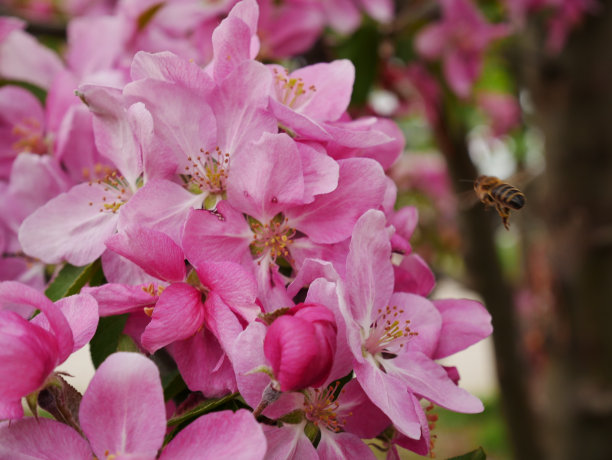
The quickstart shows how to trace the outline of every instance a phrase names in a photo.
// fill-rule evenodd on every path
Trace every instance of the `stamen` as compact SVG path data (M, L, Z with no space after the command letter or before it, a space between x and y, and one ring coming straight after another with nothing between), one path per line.
M409 341L419 333L411 330L410 325L410 320L404 320L403 323L397 318L405 312L396 306L387 306L383 309L379 309L377 316L371 326L369 335L364 345L365 350L372 355L382 354L383 357L394 357L397 352Z
M113 213L117 213L121 206L128 201L132 194L131 187L125 178L113 171L104 178L89 182L90 187L94 183L101 185L105 185L104 191L109 194L102 197L102 202L100 206L99 212ZM93 206L94 202L89 202L89 206Z
M305 392L305 399L303 404L305 417L312 422L316 426L320 428L326 428L332 431L337 432L341 431L346 422L346 418L340 418L337 413L339 404L334 395L335 395L339 382L334 383L322 391L319 388ZM347 415L352 415L352 412Z
M222 152L218 146L211 152L200 148L200 154L194 157L190 156L186 159L191 163L185 167L185 174L190 176L189 181L195 188L202 192L207 192L211 194L221 194L225 192L229 169L229 162L230 154Z
M315 91L316 93L316 87L313 85L306 87L306 83L300 78L290 77L286 68L282 73L276 68L272 71L275 75L275 87L278 100L283 104L291 108L295 109L299 106L304 105L312 96Z
M45 141L40 122L34 118L28 117L13 127L12 134L20 138L12 144L11 148L17 152L25 152L42 155L48 153L48 146Z

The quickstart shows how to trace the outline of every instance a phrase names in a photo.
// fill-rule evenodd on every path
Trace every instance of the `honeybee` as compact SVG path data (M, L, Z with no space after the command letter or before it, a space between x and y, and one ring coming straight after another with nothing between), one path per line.
M523 193L515 187L502 181L496 177L492 176L487 176L481 175L474 181L474 189L481 202L488 206L495 207L502 220L505 227L508 231L509 225L510 209L520 210L525 204L525 197Z

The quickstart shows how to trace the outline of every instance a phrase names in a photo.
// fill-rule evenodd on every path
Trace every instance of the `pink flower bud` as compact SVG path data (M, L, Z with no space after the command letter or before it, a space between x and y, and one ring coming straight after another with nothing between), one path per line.
M284 315L276 319L268 329L264 343L264 353L270 364L282 391L294 391L309 387L317 387L323 384L328 377L331 370L336 348L336 337L337 329L333 313L323 305L309 303L296 305Z

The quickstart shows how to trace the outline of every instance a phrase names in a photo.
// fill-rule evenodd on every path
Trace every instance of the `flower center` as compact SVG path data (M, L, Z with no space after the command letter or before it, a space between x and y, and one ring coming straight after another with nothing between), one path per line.
M289 248L293 242L293 238L296 234L296 230L288 225L288 220L280 213L267 224L263 224L256 220L250 217L248 218L250 227L253 232L253 240L250 245L251 253L256 257L261 259L268 254L275 263L278 257L284 258L287 262L291 263L292 259L290 255Z
M290 77L286 69L282 72L275 68L273 70L274 74L275 87L277 98L281 103L293 109L295 109L303 105L310 100L316 91L316 87L313 85L306 87L306 85L302 78L296 78Z
M410 329L410 320L401 321L398 317L405 311L398 310L397 306L386 306L385 309L378 309L378 315L370 327L370 333L364 344L364 351L374 355L381 354L383 358L394 357L406 343L419 333Z
M339 404L334 396L338 387L339 381L323 390L317 389L305 391L305 399L303 405L305 417L309 420L316 426L320 428L326 428L335 432L340 432L347 420L338 416L337 411Z
M191 176L189 182L200 192L207 192L211 194L221 194L225 192L229 169L229 153L223 153L218 146L211 152L203 149L199 149L201 154L195 157L190 156L186 159L191 163L185 167L185 173Z
M48 147L44 139L41 125L39 121L33 118L25 118L21 123L17 124L13 127L12 132L19 139L10 146L16 151L32 153L42 155L48 152Z
M128 201L132 194L132 191L128 182L121 175L117 175L116 170L102 179L95 181L95 182L101 185L105 185L104 191L107 193L102 198L99 204L99 212L110 213L116 213L120 208L124 204ZM89 202L89 206L93 206L94 202ZM90 187L94 183L90 181L89 183Z
M113 171L111 167L107 165L99 163L96 163L91 170L89 167L82 167L82 174L84 181L96 181L99 177L106 181L106 178L112 175Z

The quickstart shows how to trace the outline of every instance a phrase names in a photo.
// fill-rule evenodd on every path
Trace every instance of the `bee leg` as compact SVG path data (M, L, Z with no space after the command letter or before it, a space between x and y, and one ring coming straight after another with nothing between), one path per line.
M502 221L506 230L509 230L509 226L510 208L496 204L496 209L502 219Z

